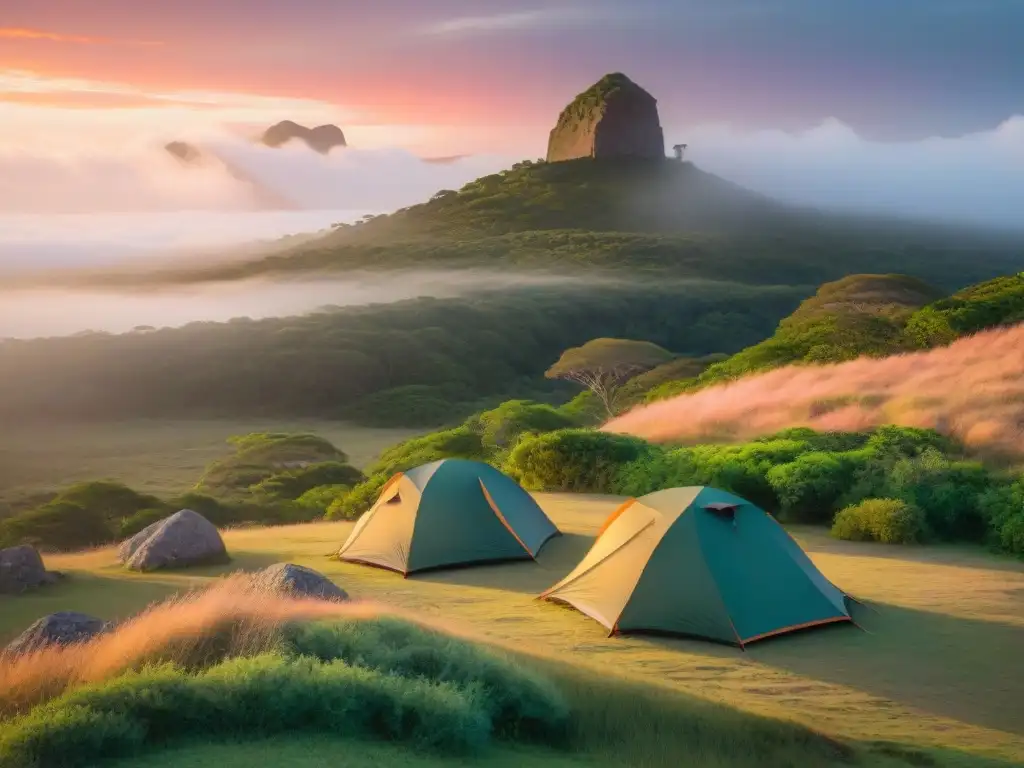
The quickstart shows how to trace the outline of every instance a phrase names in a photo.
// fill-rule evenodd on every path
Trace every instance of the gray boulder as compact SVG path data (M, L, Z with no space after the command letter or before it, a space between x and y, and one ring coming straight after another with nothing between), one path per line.
M95 617L71 611L52 614L39 619L6 647L6 652L13 654L24 653L38 650L52 644L67 645L84 642L111 628L111 624Z
M259 591L298 597L310 597L333 601L344 601L350 599L347 593L322 574L312 569L293 564L280 563L268 567L252 575L252 586Z
M58 579L60 574L46 570L41 557L36 549L29 545L23 545L0 550L0 594L18 594L40 586L52 583Z
M149 571L164 568L178 568L193 565L226 562L228 558L224 543L216 527L196 512L186 509L148 526L131 538L121 544L118 551L119 560L130 570Z

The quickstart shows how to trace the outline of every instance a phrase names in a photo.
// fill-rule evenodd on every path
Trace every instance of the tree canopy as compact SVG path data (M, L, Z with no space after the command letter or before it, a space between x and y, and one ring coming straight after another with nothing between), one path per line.
M550 367L545 374L548 378L574 381L590 389L601 401L609 416L613 415L616 396L623 383L638 375L672 359L674 354L651 342L610 338L591 339L584 345L566 350L555 364Z

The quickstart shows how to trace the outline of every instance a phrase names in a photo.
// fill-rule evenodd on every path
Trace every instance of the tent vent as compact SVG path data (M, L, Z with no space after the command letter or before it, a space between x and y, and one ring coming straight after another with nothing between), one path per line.
M396 505L401 503L401 498L400 493L396 493L393 497L384 502L388 505Z
M706 505L702 508L724 518L733 519L735 516L735 512L739 505L719 502L715 502Z

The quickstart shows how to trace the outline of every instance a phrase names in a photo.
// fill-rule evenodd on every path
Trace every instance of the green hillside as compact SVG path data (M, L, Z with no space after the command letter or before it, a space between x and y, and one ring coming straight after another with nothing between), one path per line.
M263 320L238 319L225 323L194 323L181 328L121 334L92 333L51 339L0 341L0 422L145 417L265 417L282 416L350 419L373 426L437 426L512 397L569 397L571 386L544 380L543 373L565 349L586 342L594 335L648 339L676 353L694 355L736 351L761 339L810 291L807 287L759 287L720 283L668 283L582 284L572 286L497 290L445 300L427 298Z
M849 360L862 356L883 357L892 354L943 345L963 336L992 327L1024 321L1024 273L1002 277L966 288L948 297L941 297L936 289L918 280L902 275L854 275L823 285L814 296L804 301L793 314L782 320L772 336L696 374L684 375L648 389L647 400L658 400L698 387L738 378L751 373L796 363L829 363Z
M259 259L162 274L153 279L187 281L239 279L251 276L365 269L487 267L565 271L647 270L681 278L730 279L759 284L818 284L854 273L889 272L896 263L902 272L951 290L1024 267L1024 239L940 225L830 214L784 206L685 163L670 161L597 161L584 159L558 163L522 162L508 170L472 181L459 190L440 190L427 202L351 225L340 225L323 237Z

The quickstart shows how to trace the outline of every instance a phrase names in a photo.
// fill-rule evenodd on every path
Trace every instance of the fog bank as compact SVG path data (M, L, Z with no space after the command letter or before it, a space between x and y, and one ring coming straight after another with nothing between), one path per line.
M981 225L1024 229L1024 117L1017 116L988 131L952 138L931 138L909 142L887 143L867 141L839 120L829 120L805 132L760 131L746 132L726 126L704 126L667 134L690 144L686 155L702 168L744 186L786 202L858 212L868 212Z

